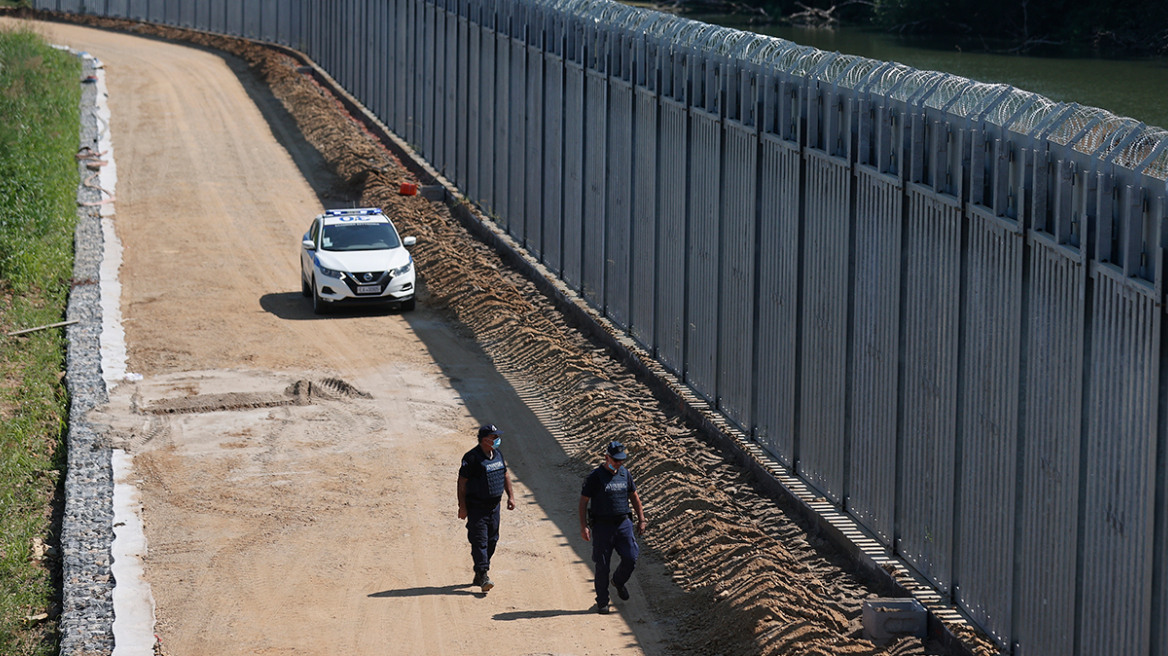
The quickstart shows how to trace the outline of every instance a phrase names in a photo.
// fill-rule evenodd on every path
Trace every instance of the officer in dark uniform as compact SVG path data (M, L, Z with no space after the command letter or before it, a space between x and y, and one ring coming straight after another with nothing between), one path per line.
M467 533L471 548L475 577L472 585L479 586L484 593L495 587L488 575L490 560L495 550L499 537L501 496L506 493L508 510L513 510L515 505L511 482L502 452L498 448L501 442L502 431L492 424L479 427L477 435L478 445L463 456L458 475L457 493L459 518L467 520Z
M592 558L596 565L595 589L598 613L609 614L609 577L611 560L614 549L620 556L620 564L612 575L611 582L622 601L630 597L626 585L633 572L640 551L634 534L633 511L636 517L636 534L644 533L646 522L643 509L632 475L622 464L628 455L622 443L614 441L607 446L604 464L592 471L583 484L579 506L579 515L582 537L593 544Z

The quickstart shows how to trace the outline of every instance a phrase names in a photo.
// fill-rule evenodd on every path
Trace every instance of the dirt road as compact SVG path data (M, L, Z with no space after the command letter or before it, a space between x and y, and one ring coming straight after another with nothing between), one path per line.
M129 369L144 380L117 386L103 415L139 475L149 549L146 573L157 603L157 631L167 656L206 654L940 654L932 642L908 639L880 649L860 638L860 602L879 593L800 528L775 501L758 495L750 481L616 362L567 324L536 291L460 228L444 207L393 193L408 174L284 56L224 39L196 37L230 52L72 25L38 23L50 40L92 53L105 62L119 175L116 226L125 250L121 274ZM378 204L394 214L402 234L414 236L423 294L414 313L351 312L317 318L298 289L298 240L313 215L325 207ZM610 439L627 440L650 522L631 598L608 617L594 613L588 545L580 539L575 514L580 482ZM502 539L491 571L497 587L486 596L472 588L469 551L455 505L455 474L461 454L474 445L473 428L489 421L507 430L502 444L515 480L518 508L503 515Z

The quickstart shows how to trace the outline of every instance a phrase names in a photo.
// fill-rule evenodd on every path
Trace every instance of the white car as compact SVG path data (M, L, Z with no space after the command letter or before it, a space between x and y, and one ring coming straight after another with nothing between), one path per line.
M368 304L396 305L404 312L415 308L415 274L412 256L405 248L416 243L415 237L400 238L391 220L376 208L329 210L314 219L309 229L302 238L301 253L301 272L302 294L313 299L314 313L325 314L334 306Z

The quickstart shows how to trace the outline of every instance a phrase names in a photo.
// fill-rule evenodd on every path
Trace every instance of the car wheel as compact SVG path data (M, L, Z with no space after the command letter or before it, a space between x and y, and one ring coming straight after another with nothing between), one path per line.
M312 290L305 278L304 278L303 271L301 277L302 288L301 290L302 296L306 297L306 298L312 295Z
M311 293L313 301L313 312L318 315L323 315L329 313L329 307L326 301L322 299L317 291L315 280L314 278L311 284Z
M400 307L401 311L405 312L414 311L416 304L416 297L411 297L410 299L401 303Z

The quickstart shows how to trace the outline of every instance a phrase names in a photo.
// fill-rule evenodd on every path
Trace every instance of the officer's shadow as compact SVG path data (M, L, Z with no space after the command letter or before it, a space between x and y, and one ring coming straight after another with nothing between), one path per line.
M591 609L573 610L544 610L522 611L499 613L493 616L493 619L500 621L510 621L528 619L538 619L563 616L576 615L592 615L596 614L595 606Z
M446 586L433 586L381 591L367 595L370 598L396 598L435 595L470 595L482 598L487 596L487 593L479 592L477 587L470 584L458 584ZM535 619L573 615L595 614L595 606L591 609L573 610L541 610L509 612L496 614L493 619L500 621L510 621L526 619Z
M367 595L370 598L392 598L437 595L463 595L486 596L486 593L478 592L478 587L468 583L445 586L433 586L381 591Z

